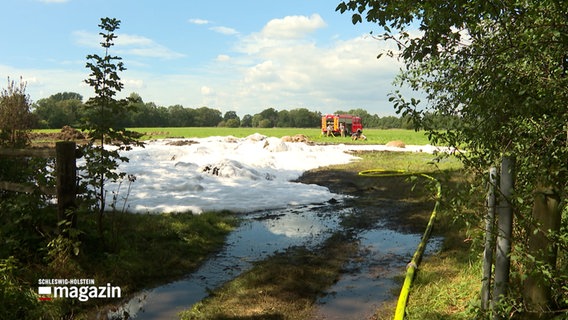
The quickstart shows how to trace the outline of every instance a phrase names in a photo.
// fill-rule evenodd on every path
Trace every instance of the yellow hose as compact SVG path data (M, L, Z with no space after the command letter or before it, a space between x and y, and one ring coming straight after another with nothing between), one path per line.
M399 297L395 313L394 320L403 320L412 282L414 278L415 272L419 265L427 243L431 233L438 208L440 204L441 192L441 185L438 180L431 176L423 173L414 172L414 173L401 170L392 170L372 169L359 172L359 175L376 177L395 176L407 176L414 175L421 176L436 182L437 187L436 202L431 214L428 225L414 254L411 261L407 266L407 270L405 278Z

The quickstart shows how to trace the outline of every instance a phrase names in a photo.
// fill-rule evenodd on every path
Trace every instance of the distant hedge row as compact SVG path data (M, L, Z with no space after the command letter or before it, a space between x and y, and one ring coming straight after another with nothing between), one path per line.
M167 107L159 106L152 102L144 102L138 94L132 93L128 99L130 110L118 125L125 127L211 127L215 126L230 127L258 127L262 128L281 127L296 127L307 128L320 126L322 113L318 111L311 111L305 108L301 108L279 111L273 108L268 108L254 115L246 114L240 118L235 111L222 112L208 107L186 108L180 105L175 105ZM48 98L42 99L33 104L34 127L45 129L59 129L66 125L77 127L80 123L86 111L82 96L77 93L65 92L53 95ZM383 129L396 128L413 129L414 125L409 117L384 116L372 115L363 109L329 111L330 113L341 114L352 114L361 116L365 128L379 128ZM444 129L457 125L459 118L438 117L430 114L429 118L431 123L435 128Z

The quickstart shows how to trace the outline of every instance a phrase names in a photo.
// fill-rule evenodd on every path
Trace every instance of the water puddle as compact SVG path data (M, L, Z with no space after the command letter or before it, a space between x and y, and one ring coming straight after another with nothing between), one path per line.
M112 311L108 311L106 319L122 319L126 318L139 320L152 319L178 319L178 313L208 296L209 291L218 287L252 267L252 262L262 260L275 253L290 247L300 245L312 248L324 241L330 234L338 228L343 209L328 205L311 205L295 208L253 213L245 216L240 226L228 236L224 249L206 262L195 272L186 278L163 286L141 292L130 299L127 303ZM332 215L330 208L334 208Z
M317 301L318 308L315 319L369 319L383 302L392 298L392 290L401 286L394 281L394 277L404 274L406 265L412 257L417 246L421 239L421 235L413 234L405 234L379 227L379 228L362 232L358 235L359 245L359 256L350 262L340 280L329 289L327 295ZM442 238L431 238L426 248L425 255L440 249Z
M341 222L345 217L352 216L358 210L341 204L335 205L323 204L251 213L244 216L241 225L229 235L223 249L204 263L198 270L187 277L172 283L138 293L126 303L112 311L106 311L97 315L97 319L103 318L115 320L122 319L179 319L178 314L208 296L210 291L219 287L252 267L253 262L262 260L278 252L293 246L304 246L310 249L314 249L329 237L332 233L343 229ZM384 225L372 223L363 230L359 229L352 230L356 235L359 246L358 256L350 261L340 279L317 303L316 319L365 319L370 317L382 302L392 298L392 290L400 286L393 281L394 277L404 274L405 266L410 260L421 238L419 234L406 234L391 230ZM442 240L434 237L428 243L426 254L433 252L439 248Z

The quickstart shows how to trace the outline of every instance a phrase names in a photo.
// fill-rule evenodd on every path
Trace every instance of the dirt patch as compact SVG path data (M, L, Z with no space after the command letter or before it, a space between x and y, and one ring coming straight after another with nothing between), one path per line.
M152 132L144 132L144 135L151 137L154 136L166 136L170 134L170 132L168 131L154 131Z
M395 141L390 141L385 145L387 146L401 148L405 148L405 146L406 146L404 142L400 140L393 140Z
M199 142L192 140L176 140L174 141L170 141L166 143L166 145L177 146L186 146L195 144L199 144Z
M57 140L70 141L83 140L87 137L80 131L76 129L69 126L64 126L60 132L48 133L30 133L30 138L33 142L33 140Z
M305 173L296 181L309 184L317 184L329 188L331 192L347 195L353 197L346 201L346 205L359 208L358 215L347 222L353 224L352 227L365 229L365 225L374 226L378 221L389 228L400 232L417 233L422 233L428 222L434 202L425 187L425 183L419 179L412 182L406 177L372 177L358 175L358 171L341 169L325 168L319 168Z
M312 145L313 145L313 142L306 136L302 134L297 134L293 136L284 136L280 139L284 142L299 142L306 143Z

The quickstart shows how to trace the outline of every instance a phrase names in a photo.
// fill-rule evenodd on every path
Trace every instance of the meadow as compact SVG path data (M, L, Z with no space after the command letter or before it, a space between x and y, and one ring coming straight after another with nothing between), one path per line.
M130 128L130 130L144 134L140 139L144 140L170 138L203 138L213 136L234 136L240 138L248 136L252 134L257 133L271 137L293 136L299 134L303 134L316 143L336 143L379 144L384 144L394 140L400 140L409 145L425 145L429 143L426 133L423 131L419 131L400 129L365 129L363 133L367 138L367 140L361 141L352 141L350 137L329 137L322 135L320 128L238 128L216 127L161 127L157 128ZM33 132L42 133L55 133L61 131L58 129L40 129Z
M292 136L298 134L302 134L308 137L312 141L319 143L349 143L353 142L350 137L329 137L322 135L320 128L237 128L215 127L190 127L188 128L132 128L132 130L145 134L142 139L156 138L177 137L192 138L190 137L200 138L212 136L226 136L245 137L255 133L259 133L268 136L275 137ZM425 132L417 132L413 130L395 129L388 130L374 129L365 129L364 134L368 139L364 141L358 141L355 143L372 144L385 144L390 141L397 140L401 140L407 144L412 145L421 145L428 144L428 140Z
M76 270L60 269L59 272L80 272L75 276L82 277L80 270L97 279L123 279L122 283L130 294L149 284L156 284L174 279L195 269L209 254L222 246L224 237L238 223L231 215L212 213L200 216L186 215L136 215L125 213L117 216L107 222L119 227L112 229L113 249L108 259L101 259L96 246L96 234L89 232L85 237L80 258L75 263ZM275 256L258 263L254 269L224 286L213 297L237 297L236 304L243 306L241 297L259 298L254 305L266 300L277 319L282 314L287 314L289 318L303 319L312 312L314 298L338 278L343 265L349 258L349 249L343 246L348 242L339 237L339 241L331 241L318 253L295 250ZM409 319L435 319L441 315L464 319L470 315L468 308L477 291L476 283L479 266L470 267L472 258L463 241L462 227L451 224L452 219L443 214L436 225L438 235L448 238L441 253L426 259L416 280L408 310ZM343 143L348 144L385 144L390 141L400 140L409 145L424 145L429 143L425 132L397 129L388 130L366 129L363 133L369 138L365 141L353 141L348 137L330 137L322 136L319 128L249 128L192 127L188 128L130 128L143 134L142 140L169 138L202 138L212 136L227 136L244 137L257 133L273 137L279 137L303 134L316 143L327 144ZM379 153L362 153L362 160L344 165L334 166L334 170L353 172L372 168L430 170L431 155L416 153ZM224 299L208 299L182 314L186 318L213 318L222 312L222 305L236 313L237 308ZM459 176L461 165L453 159L447 159L438 164L439 168ZM386 301L374 317L380 319L392 318L395 301ZM60 310L49 310L53 313L89 312L78 306L59 306ZM442 297L433 315L429 306L433 295ZM279 284L269 280L276 274L289 276ZM127 245L127 243L151 244L152 250ZM455 291L458 286L463 294L459 297L442 293ZM201 238L196 241L188 241L188 236L194 234ZM160 232L152 233L147 228L153 228L158 223ZM34 132L54 133L61 130L35 130ZM37 312L45 312L44 305L38 305ZM266 292L270 292L274 299L267 299ZM205 241L211 246L196 245ZM87 219L81 225L93 224ZM460 276L463 270L469 270L464 276ZM300 299L287 299L299 295ZM268 279L265 284L258 279ZM245 314L252 310L242 309ZM206 234L216 235L210 239ZM162 265L171 265L165 270ZM202 234L198 231L209 230ZM305 281L306 277L314 281Z

